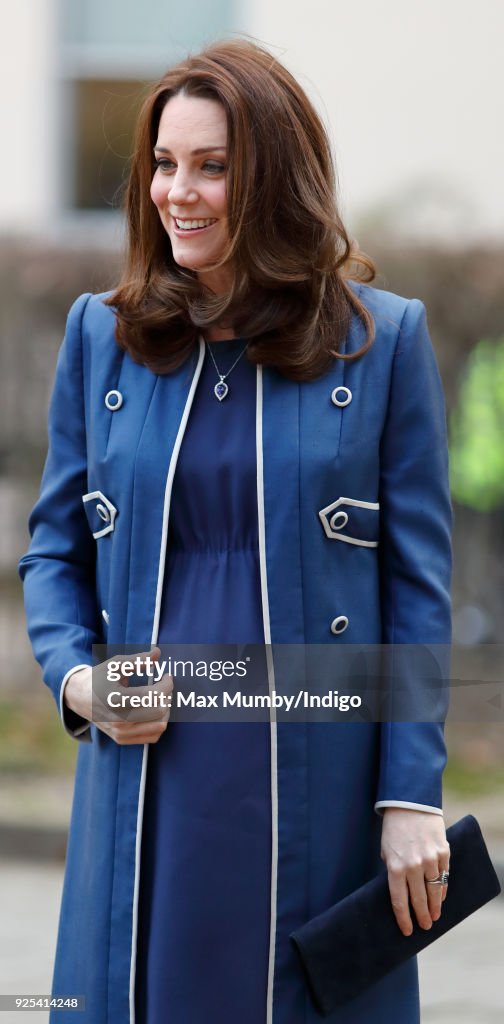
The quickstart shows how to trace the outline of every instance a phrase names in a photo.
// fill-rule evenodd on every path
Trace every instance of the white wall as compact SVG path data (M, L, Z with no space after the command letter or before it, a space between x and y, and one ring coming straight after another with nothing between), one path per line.
M493 0L387 0L243 0L243 28L272 47L303 83L331 123L345 207L352 221L378 202L395 207L395 223L420 235L424 224L457 242L474 235L504 236L504 94L503 77L504 3Z
M28 231L35 230L47 221L58 204L59 173L56 143L57 114L56 17L56 0L17 0L3 5L0 38L0 118L2 142L2 155L0 161L0 228L4 231L23 229Z

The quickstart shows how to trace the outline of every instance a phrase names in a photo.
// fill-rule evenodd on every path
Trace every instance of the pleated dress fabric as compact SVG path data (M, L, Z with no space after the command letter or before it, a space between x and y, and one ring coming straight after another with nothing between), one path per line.
M265 1023L270 920L271 828L270 737L269 722L225 722L206 719L202 721L171 721L159 742L149 748L142 843L136 978L136 1024L196 1024L218 1020L220 1024L257 1024ZM173 485L159 640L165 657L171 645L264 644L259 563L256 467L256 370L243 355L228 377L229 395L220 403L212 390L219 379L207 349L178 459ZM245 346L242 338L210 343L220 371L225 373ZM197 660L205 652L189 651L186 656Z

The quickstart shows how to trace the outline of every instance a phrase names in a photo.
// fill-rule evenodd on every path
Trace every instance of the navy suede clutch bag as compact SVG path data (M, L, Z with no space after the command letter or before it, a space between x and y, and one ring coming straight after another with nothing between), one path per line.
M447 839L450 845L450 876L446 899L442 905L441 916L428 931L419 927L412 913L413 931L409 937L401 934L392 910L386 872L379 875L292 933L290 937L297 949L316 1008L325 1017L427 946L500 893L501 888L490 858L478 822L469 814L447 829Z

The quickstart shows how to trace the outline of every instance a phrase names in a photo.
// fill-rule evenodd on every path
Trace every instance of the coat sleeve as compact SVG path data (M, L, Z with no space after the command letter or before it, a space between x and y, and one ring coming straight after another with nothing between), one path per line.
M417 300L409 301L403 318L394 359L388 413L381 443L381 475L380 482L381 532L382 632L386 663L394 666L394 675L412 696L426 675L421 666L434 664L439 681L437 721L425 721L416 713L414 721L385 721L381 727L380 767L375 808L379 812L386 806L400 806L441 813L442 801L442 775L446 760L443 725L447 705L449 649L451 638L451 522L445 406L441 383L427 327L424 305ZM421 700L414 699L414 707L422 708ZM432 698L426 694L426 708Z
M82 497L87 491L86 429L83 380L81 324L90 295L82 295L74 304L69 313L64 341L59 353L54 387L49 410L49 448L42 479L40 496L29 519L31 545L18 566L23 581L28 629L35 656L41 666L44 680L53 693L68 731L73 735L89 739L88 724L63 705L63 691L71 672L77 668L92 664L92 644L100 642L100 625L95 593L95 545L83 510Z

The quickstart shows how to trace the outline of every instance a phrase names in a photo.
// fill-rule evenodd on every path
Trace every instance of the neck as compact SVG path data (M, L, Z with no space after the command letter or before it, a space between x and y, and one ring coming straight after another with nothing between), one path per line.
M235 336L232 327L211 327L205 334L205 340L212 342L227 340L232 340Z

